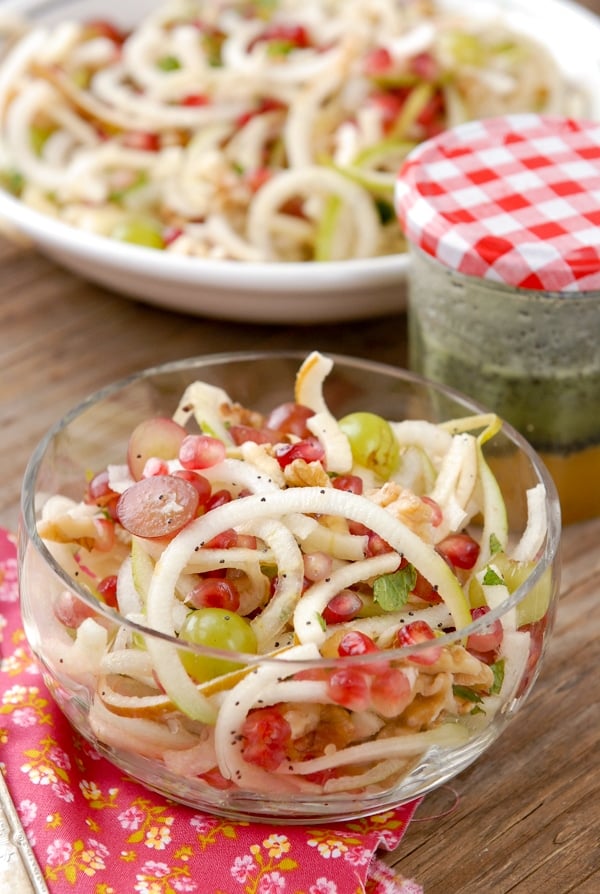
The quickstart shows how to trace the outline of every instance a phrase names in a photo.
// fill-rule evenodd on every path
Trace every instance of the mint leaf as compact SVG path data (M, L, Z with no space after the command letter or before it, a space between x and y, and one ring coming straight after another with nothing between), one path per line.
M496 571L489 567L488 566L482 580L483 584L488 585L503 585L504 583L503 579L498 575Z
M384 611L393 611L402 609L406 603L409 595L416 585L417 574L413 565L409 564L395 572L379 576L374 580L373 591L374 599Z
M452 689L455 696L467 701L477 704L482 703L482 698L480 694L474 690L468 687L460 685L453 685Z
M497 554L503 551L502 546L497 536L493 532L489 539L490 551L492 556Z
M493 673L493 683L490 690L490 694L494 695L500 693L504 679L505 669L505 659L499 659L490 666Z

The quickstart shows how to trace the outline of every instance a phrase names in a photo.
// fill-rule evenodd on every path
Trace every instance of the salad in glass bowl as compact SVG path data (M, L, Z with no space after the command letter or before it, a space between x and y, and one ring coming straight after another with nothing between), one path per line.
M71 723L107 758L155 791L200 809L236 818L313 822L364 816L424 794L462 771L495 740L531 691L552 626L558 586L559 509L553 483L532 449L516 432L457 393L394 367L313 352L305 358L295 354L219 354L148 369L89 398L52 429L34 452L24 479L20 555L20 585L24 628L54 697Z

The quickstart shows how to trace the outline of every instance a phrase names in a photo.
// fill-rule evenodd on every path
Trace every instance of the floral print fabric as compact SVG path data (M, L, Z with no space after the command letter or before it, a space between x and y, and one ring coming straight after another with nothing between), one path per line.
M400 842L418 802L369 818L325 827L270 825L236 822L208 815L169 801L149 791L102 758L89 743L74 732L52 700L26 643L19 614L15 539L0 528L0 763L18 812L51 894L204 894L423 894L417 883L399 877L375 855L378 848L393 850Z

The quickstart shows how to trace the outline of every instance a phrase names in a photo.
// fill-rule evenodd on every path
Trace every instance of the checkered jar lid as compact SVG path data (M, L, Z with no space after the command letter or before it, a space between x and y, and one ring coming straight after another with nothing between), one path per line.
M396 180L395 203L397 216L409 241L454 271L524 289L573 293L600 289L600 123L526 114L470 122L447 131L415 148L406 159Z

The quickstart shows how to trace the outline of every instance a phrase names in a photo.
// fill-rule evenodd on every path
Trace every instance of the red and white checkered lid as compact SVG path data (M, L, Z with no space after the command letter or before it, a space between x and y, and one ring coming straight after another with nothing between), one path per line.
M407 158L396 181L395 208L408 240L454 271L521 288L570 293L600 290L600 123L527 114L488 119L460 125L418 146Z

